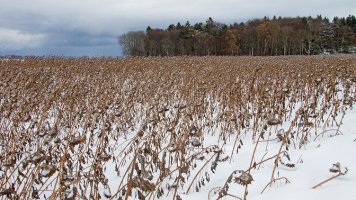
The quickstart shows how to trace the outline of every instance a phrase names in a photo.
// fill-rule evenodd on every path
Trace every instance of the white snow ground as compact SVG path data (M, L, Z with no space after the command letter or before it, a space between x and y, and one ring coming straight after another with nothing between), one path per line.
M340 130L344 134L331 137L329 135L335 133L331 131L323 137L319 137L316 141L312 141L300 149L290 149L289 152L292 161L303 160L297 163L296 167L292 169L281 166L277 171L280 175L288 178L290 183L286 184L285 181L278 181L261 194L261 192L270 179L273 165L273 161L263 164L259 170L250 172L253 176L254 180L249 187L249 191L247 199L256 200L295 200L306 199L315 200L319 199L326 200L342 199L349 200L356 199L356 140L356 108L352 110L348 110ZM182 199L203 200L209 199L208 195L209 191L215 187L223 186L230 173L236 169L246 170L249 164L254 146L251 141L249 144L245 144L241 150L242 152L235 156L235 160L229 165L229 161L219 164L215 175L211 176L211 182L204 187L198 192L191 192L185 195L181 195ZM315 189L311 187L321 182L334 175L329 170L333 164L340 161L341 166L349 169L348 173L330 181ZM231 183L229 193L237 196L242 197L244 187L235 183ZM260 161L265 152L265 145L261 145L258 149L255 159ZM280 143L275 142L271 142L268 147L268 151L273 152L277 152ZM216 199L218 195L214 195L211 191L210 199ZM162 199L172 199L172 196L166 196ZM237 199L232 197L225 197L221 199Z

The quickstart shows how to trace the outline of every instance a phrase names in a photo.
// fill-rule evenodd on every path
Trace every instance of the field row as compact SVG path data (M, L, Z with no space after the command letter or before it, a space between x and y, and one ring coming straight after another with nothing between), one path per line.
M325 137L340 135L340 126L347 110L352 108L356 100L356 57L352 55L335 56L245 57L186 57L140 58L130 57L121 59L101 58L61 58L55 57L0 60L0 199L102 199L123 199L136 198L145 199L168 198L180 199L192 193L204 190L209 192L209 198L218 199L227 196L244 199L248 197L249 188L254 186L253 178L263 165L269 165L267 173L271 176L261 184L267 187L258 188L260 193L281 180L289 182L288 177L279 176L280 167L293 168L301 161L289 154L290 149L302 149L312 141ZM236 164L241 161L241 168L215 173L222 163ZM215 176L226 177L225 181L212 184L210 180L217 180ZM230 191L231 184L238 184L238 190Z

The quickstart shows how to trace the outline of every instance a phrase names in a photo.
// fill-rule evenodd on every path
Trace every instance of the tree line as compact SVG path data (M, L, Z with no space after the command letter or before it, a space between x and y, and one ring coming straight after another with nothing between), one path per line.
M254 19L243 23L226 24L214 21L212 18L208 18L205 23L199 22L193 25L188 21L184 24L179 23L170 25L165 29L147 27L146 31L133 31L120 35L118 38L124 54L134 56L166 56L189 55L194 56L217 55L242 55L263 56L286 55L311 55L323 53L344 53L355 52L356 42L356 18L353 14L346 17L334 17L332 21L325 17L319 15L316 17L293 17L295 18L286 17Z

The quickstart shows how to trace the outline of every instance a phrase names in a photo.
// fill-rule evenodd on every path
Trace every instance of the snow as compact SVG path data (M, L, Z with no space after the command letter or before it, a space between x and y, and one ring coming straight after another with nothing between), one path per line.
M253 178L252 184L249 185L247 199L265 200L270 199L276 200L281 199L349 199L356 196L356 191L354 188L356 184L356 160L353 155L356 151L356 128L354 124L356 117L356 109L346 111L346 115L340 128L341 134L337 134L336 127L327 127L327 132L321 136L315 136L309 139L308 143L299 148L297 143L295 148L291 147L288 152L291 160L289 162L283 155L284 162L296 164L294 168L289 168L285 166L281 165L276 169L275 178L284 177L291 183L286 183L285 179L276 181L261 194L266 185L270 182L274 164L274 159L267 161L251 170L251 174ZM188 189L193 177L211 155L207 155L203 162L196 161L197 167L191 173L185 184L179 188L178 193L182 199L192 199L196 200L215 199L218 197L218 189L223 187L230 174L237 170L244 170L248 169L251 161L251 156L256 144L249 135L242 136L243 145L239 150L238 154L235 152L231 160L229 156L227 160L223 159L230 155L234 145L234 135L223 145L218 139L220 127L216 127L216 132L213 134L206 134L201 140L204 147L215 145L222 147L223 151L219 159L224 161L218 163L215 173L211 173L210 168L210 164L206 166L206 170L209 174L210 182L205 181L204 186L200 187L198 193L194 183L188 192ZM108 183L111 189L111 193L114 193L120 185L124 171L129 167L132 158L131 156L120 168L121 174L117 177L117 173L114 169L115 165L111 162L106 163L106 170L105 174L108 179ZM274 156L279 150L281 143L277 140L273 140L268 142L260 142L256 150L255 162ZM316 189L312 189L313 186L334 175L329 170L333 164L340 161L342 167L346 167L350 170L345 176L341 176L324 184ZM243 198L244 188L245 187L232 181L229 185L229 189L228 193ZM275 127L269 128L266 134L270 131L276 131L280 128L287 129L289 125L287 121L282 127ZM160 199L173 199L173 191L166 192ZM130 138L138 132L141 125L140 121L134 129L132 134L128 134ZM159 170L152 175L154 176L153 180L156 180L159 175ZM100 186L102 192L107 191L104 186ZM236 199L232 197L223 197L223 199ZM195 138L192 141L197 143L199 140ZM132 198L137 199L134 193ZM316 132L321 133L320 128ZM163 183L163 189L167 189ZM214 195L214 187L217 191ZM196 150L200 148L197 144ZM314 129L310 131L314 134ZM269 137L265 139L273 139Z
M253 178L252 184L248 185L248 194L247 199L259 200L300 199L349 199L356 196L356 160L353 155L356 151L356 126L354 126L356 115L356 109L351 110L347 110L340 129L341 134L337 134L336 127L327 127L327 131L324 135L310 138L308 143L299 148L297 143L296 148L292 147L288 151L291 161L282 156L282 160L286 163L292 163L296 165L293 169L280 164L275 173L275 178L283 177L287 178L290 183L286 183L285 179L276 181L261 194L266 185L270 182L274 164L274 159L267 161L251 170L251 174ZM209 174L210 182L205 181L203 186L196 192L195 184L193 184L188 193L188 188L193 177L211 155L207 155L203 161L196 161L197 168L192 171L186 183L178 189L178 193L182 199L195 199L193 200L217 199L218 195L218 189L224 186L225 182L234 171L248 169L251 161L251 156L256 143L247 134L240 139L244 142L237 155L235 152L230 162L230 157L226 160L218 163L215 173L211 173L210 168L210 164L206 166L206 170ZM260 142L257 148L254 161L257 162L275 155L279 150L281 143L277 140L273 140L268 142ZM224 160L225 156L230 156L234 143L234 136L223 146L217 139L220 128L217 127L215 134L205 135L202 143L204 147L211 145L217 145L223 149L220 160ZM115 193L122 179L123 172L119 177L114 169L115 165L109 162L106 165L106 176L112 193ZM345 176L340 176L330 181L315 189L312 189L313 186L335 175L329 171L333 164L338 162L341 163L342 168L347 167L349 170ZM229 189L228 193L243 198L244 186L243 186L232 181L229 185ZM173 191L168 193L163 183L165 194L159 199L172 199L173 195ZM131 158L120 168L126 170L130 164ZM159 175L159 171L153 174L155 181ZM236 198L226 196L221 199L234 199ZM276 131L278 128L273 128L267 131ZM137 196L133 195L131 199L137 199ZM141 126L137 125L134 132ZM233 174L235 178L240 174ZM287 128L288 123L282 127ZM101 187L103 192L106 190ZM195 138L193 141L198 142Z
M340 130L344 134L331 137L319 137L316 141L312 141L303 148L299 149L290 149L289 151L292 161L300 158L301 162L297 163L295 168L280 167L277 171L280 175L287 177L290 182L286 184L284 180L278 181L261 194L261 192L270 179L271 173L273 166L273 162L271 161L262 165L260 169L252 172L252 175L254 180L249 187L248 199L257 200L282 200L287 199L291 200L308 199L321 199L325 200L342 199L350 199L356 196L356 160L354 155L356 151L356 126L354 126L356 115L356 109L347 111ZM230 173L237 169L246 169L250 160L254 145L251 141L242 147L242 152L237 155L231 164L227 162L219 165L215 174L211 178L211 182L199 192L192 192L186 195L180 195L184 199L192 199L201 200L208 199L208 194L211 189L223 186ZM349 170L345 176L341 176L324 184L320 188L312 189L313 186L334 175L329 170L335 162L340 162L342 166L346 166ZM229 193L242 197L244 187L235 183L230 186ZM279 146L279 142L269 144L268 151L274 153ZM262 147L256 156L259 161L266 151ZM231 197L225 197L222 199L236 199ZM218 195L212 196L211 199L216 199ZM170 199L173 197L169 196L162 199ZM229 146L225 148L228 153Z
M248 192L247 199L257 200L312 199L349 199L356 196L356 160L354 155L356 151L356 129L354 125L356 117L356 108L352 110L348 109L344 118L339 132L336 131L337 127L333 126L326 127L327 132L319 136L314 135L315 129L310 130L312 136L307 143L299 148L299 144L291 143L288 153L290 161L282 153L281 160L285 163L295 164L294 168L290 168L281 164L275 169L275 178L285 178L274 182L269 186L265 186L270 182L274 165L274 159L269 160L251 169L250 173L253 179L252 183L248 185ZM205 131L203 137L193 137L190 141L193 149L188 153L197 152L202 148L210 146L214 149L222 149L216 169L212 172L210 163L203 167L207 160L212 157L214 153L204 154L204 159L192 162L198 166L186 177L186 182L183 186L179 186L178 193L182 199L192 199L196 200L217 199L219 192L232 174L232 180L229 184L228 194L243 198L245 187L235 182L235 178L249 168L256 143L252 138L249 131L238 135L237 145L241 146L237 154L234 147L236 132L231 134L225 144L219 137L222 129L219 125L214 128L215 132ZM282 129L286 132L291 122L287 121L281 126L270 126L266 131L264 140L258 144L253 162L259 163L260 161L274 156L278 153L281 143L277 138L273 138L277 132L283 133ZM117 189L126 183L127 178L124 174L133 158L130 153L127 158L120 166L120 176L115 170L116 164L110 160L104 164L108 187L100 183L99 188L103 197L116 193ZM142 118L147 117L140 111L136 116L136 123L124 139L110 140L108 145L113 147L114 155L121 159L123 157L115 153L121 151L128 143L133 142L133 138L137 135L142 127ZM349 168L348 174L336 178L315 189L311 189L315 185L335 175L329 171L333 164L339 162L342 169ZM174 191L167 188L173 180L164 180L161 185L165 192L161 199L172 199ZM195 183L191 184L194 176L199 173L200 168L204 172L197 176L198 181L204 180L204 185L197 189ZM153 182L157 180L160 170L153 172ZM213 118L218 118L220 110L215 110ZM169 138L165 138L168 151L170 147ZM134 191L130 199L138 199ZM237 199L230 196L226 196L221 199ZM315 131L321 133L322 126ZM175 169L176 162L169 169ZM94 129L95 134L99 134L98 129ZM50 192L45 192L46 196L50 196ZM96 145L90 150L95 151ZM78 132L84 132L79 127ZM114 123L111 128L116 129ZM269 131L274 134L268 136ZM34 157L41 156L34 153ZM336 121L341 119L340 114ZM208 175L210 182L206 181ZM146 110L143 106L140 110Z

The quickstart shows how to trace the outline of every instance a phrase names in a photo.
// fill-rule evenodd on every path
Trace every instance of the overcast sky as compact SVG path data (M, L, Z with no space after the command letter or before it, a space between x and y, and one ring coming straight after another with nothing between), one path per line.
M356 14L356 0L350 0L179 0L60 0L0 0L0 55L12 54L25 55L55 55L78 56L82 55L95 56L120 56L121 52L117 42L117 36L131 30L145 30L147 26L165 28L170 24L180 22L185 23L188 19L192 24L199 21L205 21L209 16L217 21L227 23L246 21L247 19L277 16L286 16L290 17L301 16L314 16L318 14L332 18L336 16L347 16L351 14Z

